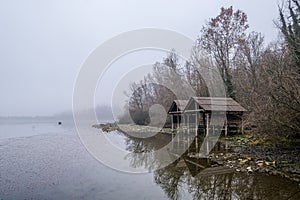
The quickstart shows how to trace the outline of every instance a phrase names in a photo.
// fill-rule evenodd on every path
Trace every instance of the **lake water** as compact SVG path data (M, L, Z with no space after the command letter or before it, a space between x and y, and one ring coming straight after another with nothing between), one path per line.
M79 139L73 126L64 123L60 127L56 122L38 123L12 123L0 124L0 199L113 199L233 199L300 199L300 185L279 177L256 174L248 174L228 172L206 175L209 171L211 162L205 160L195 160L183 157L167 167L145 174L130 174L117 171L105 166L90 155L86 150ZM111 141L120 147L132 151L153 147L161 142L152 139L146 142L131 138L121 133L116 133L107 134ZM142 162L141 157L132 161L137 163ZM198 166L206 166L200 170Z

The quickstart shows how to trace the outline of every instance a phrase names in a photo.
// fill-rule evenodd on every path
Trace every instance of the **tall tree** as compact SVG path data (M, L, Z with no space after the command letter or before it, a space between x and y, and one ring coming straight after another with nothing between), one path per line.
M300 73L300 5L299 0L288 0L287 3L288 3L286 15L285 11L283 8L279 8L280 20L280 29L285 38L286 41L290 50L293 54L297 65L298 67L298 73Z
M264 44L264 39L261 33L252 32L248 34L245 42L239 46L239 50L235 59L236 68L233 74L234 81L237 91L237 98L240 103L244 104L244 105L248 111L252 111L258 106L257 102L260 95L258 94L261 90L260 83L261 75L262 56L265 50Z
M238 46L246 40L246 35L245 31L247 30L249 26L247 22L247 15L240 10L234 12L232 7L226 8L222 7L220 14L216 18L212 18L202 29L200 38L198 40L198 45L202 47L206 52L211 54L216 63L224 82L226 88L226 92L229 97L235 98L235 92L232 78L231 71L235 67L233 61L235 57L237 52Z

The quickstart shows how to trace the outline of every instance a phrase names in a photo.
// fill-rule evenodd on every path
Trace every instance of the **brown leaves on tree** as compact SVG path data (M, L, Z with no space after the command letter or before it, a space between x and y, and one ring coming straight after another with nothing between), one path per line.
M235 67L233 61L237 53L239 45L241 45L246 42L246 34L245 32L249 27L246 14L240 10L234 12L232 7L226 8L222 7L220 13L217 17L213 18L202 28L200 37L198 40L198 45L204 50L208 53L211 54L218 67L226 88L227 95L235 99L234 85L233 87L232 78L230 74L230 70Z
M202 47L211 53L222 56L218 54L225 54L226 52L231 50L239 44L245 41L246 36L245 32L249 27L247 17L245 13L240 10L234 12L232 7L226 8L221 7L221 13L217 17L213 18L203 27L201 31L202 35L199 39L198 42ZM232 52L227 52L230 53Z

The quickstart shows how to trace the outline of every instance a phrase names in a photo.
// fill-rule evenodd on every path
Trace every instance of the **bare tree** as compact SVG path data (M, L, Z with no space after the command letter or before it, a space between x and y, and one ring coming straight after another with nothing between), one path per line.
M260 83L261 73L262 56L265 50L265 48L263 44L264 40L263 36L259 33L255 32L251 32L243 43L239 45L237 54L235 60L234 60L236 68L234 71L233 76L234 81L237 91L237 99L246 107L248 111L252 111L256 109L259 105L257 104L259 100L258 99L260 95L259 92L261 87Z
M298 73L300 73L300 5L299 0L287 0L287 4L288 4L286 9L282 8L283 7L279 8L280 20L279 27L282 33L283 34L289 48L294 57L296 65L298 66Z

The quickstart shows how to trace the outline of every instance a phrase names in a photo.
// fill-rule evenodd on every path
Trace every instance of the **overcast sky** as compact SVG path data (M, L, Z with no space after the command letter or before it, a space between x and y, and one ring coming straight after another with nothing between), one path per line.
M251 30L262 32L267 42L277 39L278 32L273 22L278 17L277 0L191 0L187 1L179 0L153 0L149 1L135 0L53 0L49 1L35 0L2 0L0 8L0 89L1 93L0 106L0 116L27 115L50 115L66 110L70 110L72 106L72 98L73 86L81 65L92 50L108 39L123 32L146 27L169 29L179 32L195 40L199 34L200 29L208 19L216 16L219 12L221 7L233 5L234 9L241 9L247 14ZM108 79L103 84L107 84L106 90L110 89L114 79ZM147 62L156 62L156 54L151 58L146 58ZM116 62L115 70L124 66L118 66ZM127 68L131 64L127 62Z

